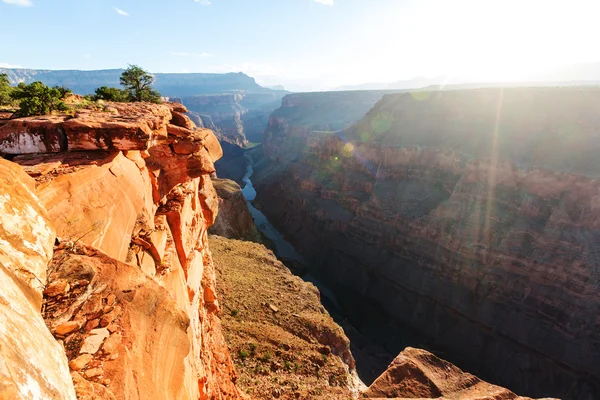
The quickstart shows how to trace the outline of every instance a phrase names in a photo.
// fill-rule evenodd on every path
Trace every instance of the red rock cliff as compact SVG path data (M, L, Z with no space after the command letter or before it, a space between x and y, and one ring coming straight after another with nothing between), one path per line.
M211 130L195 128L185 116L186 108L177 104L105 104L102 110L80 110L73 116L40 117L12 120L0 126L0 152L16 155L11 162L0 160L0 183L3 192L0 237L0 274L6 274L1 290L0 315L11 321L1 332L0 399L33 398L82 399L243 399L235 385L236 375L220 328L214 270L206 232L218 214L218 199L209 177L223 152Z
M398 322L416 330L454 362L510 388L534 396L563 396L574 400L600 397L600 318L599 200L600 196L598 146L600 89L537 88L533 89L493 89L392 95L384 97L355 127L332 134L313 131L283 115L274 117L266 134L265 152L270 161L268 173L259 172L254 180L265 215L340 288L376 301Z

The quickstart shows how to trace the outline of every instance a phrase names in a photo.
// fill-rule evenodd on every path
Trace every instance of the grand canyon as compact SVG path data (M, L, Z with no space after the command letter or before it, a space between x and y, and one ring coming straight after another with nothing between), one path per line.
M0 38L4 44L0 69L0 400L345 400L356 399L519 400L600 400L600 59L594 58L600 7L585 0L557 4L540 0L519 1L305 0L301 1L191 0L167 3L130 1L53 3L36 0L0 0Z

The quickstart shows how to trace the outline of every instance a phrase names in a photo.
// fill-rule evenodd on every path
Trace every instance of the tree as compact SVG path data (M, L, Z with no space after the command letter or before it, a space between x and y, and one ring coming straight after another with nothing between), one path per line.
M124 86L129 95L129 101L139 101L137 102L145 101L159 103L160 101L160 94L151 88L154 81L154 77L137 65L130 65L122 74L120 80L121 85Z
M19 109L14 115L21 117L50 114L53 111L66 111L67 107L62 101L63 91L57 87L51 88L38 81L29 84L21 83L11 92L10 97L19 102Z
M12 102L10 95L13 89L10 85L9 79L7 74L0 74L0 105L10 105Z
M92 96L92 100L101 100L119 102L127 102L129 98L129 93L125 90L111 87L103 86L95 90L95 95Z

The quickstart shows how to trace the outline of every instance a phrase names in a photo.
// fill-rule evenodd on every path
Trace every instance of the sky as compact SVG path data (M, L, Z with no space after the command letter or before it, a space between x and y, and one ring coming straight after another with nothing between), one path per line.
M542 70L565 64L600 61L598 39L600 35L600 1L590 0L323 0L0 0L0 67L19 67L43 69L80 69L84 70L122 68L130 64L137 64L152 72L245 72L264 86L282 85L291 90L325 90L340 86L374 82L391 82L420 76L431 77L446 74L462 77L465 81L515 80Z

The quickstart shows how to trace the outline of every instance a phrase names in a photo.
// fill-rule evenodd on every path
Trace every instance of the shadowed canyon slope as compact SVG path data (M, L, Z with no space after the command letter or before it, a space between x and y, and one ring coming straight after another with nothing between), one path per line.
M266 160L259 161L254 181L263 212L336 289L336 295L352 299L355 295L378 304L393 320L399 334L408 329L421 335L430 347L461 367L529 396L560 396L573 399L590 399L600 397L600 318L600 259L598 255L600 208L599 118L600 90L593 88L518 88L394 94L385 96L359 123L341 132L328 133L307 123L313 112L326 122L328 110L290 107L289 95L272 117L263 142ZM396 341L389 332L387 343L392 350Z

